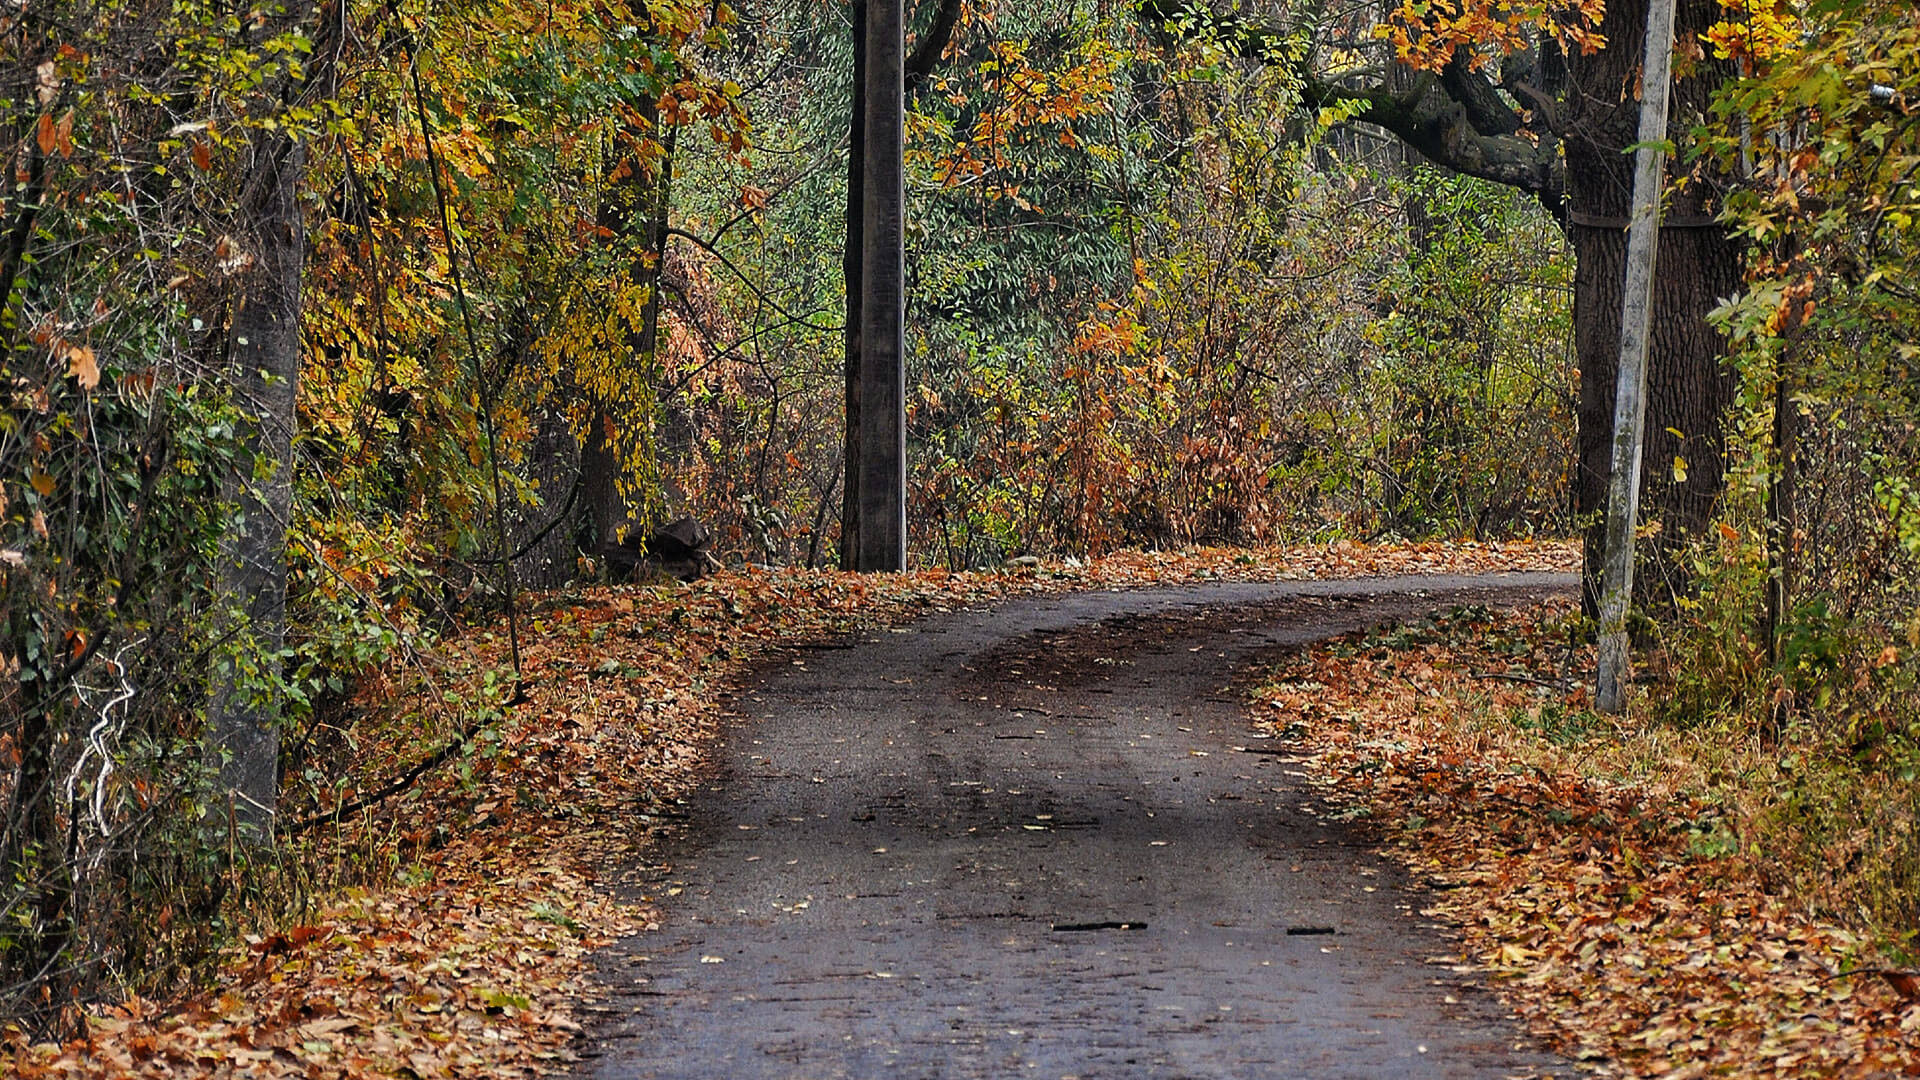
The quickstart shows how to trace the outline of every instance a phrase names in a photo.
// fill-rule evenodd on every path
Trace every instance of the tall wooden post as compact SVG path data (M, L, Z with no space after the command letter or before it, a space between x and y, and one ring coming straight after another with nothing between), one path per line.
M1659 238L1675 10L1674 0L1650 0L1646 31L1634 190L1629 232L1621 331L1599 620L1599 655L1596 702L1601 711L1615 714L1625 709L1630 670L1630 646L1626 625L1632 594L1637 510L1644 439L1645 391L1655 265Z
M849 112L849 140L845 221L846 236L843 249L845 373L842 508L838 566L849 571L857 566L861 479L860 416L862 301L864 216L866 75L865 0L854 0L850 7L853 52L852 81Z
M904 211L904 25L902 0L865 0L863 114L864 157L861 224L860 328L857 414L849 425L857 453L857 490L849 492L858 514L852 537L852 570L895 571L905 569L905 384L903 215Z

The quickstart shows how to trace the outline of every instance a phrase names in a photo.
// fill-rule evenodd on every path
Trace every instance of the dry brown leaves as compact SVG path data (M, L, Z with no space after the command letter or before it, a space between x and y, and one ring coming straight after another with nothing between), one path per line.
M1462 970L1483 970L1540 1034L1600 1075L1675 1078L1703 1076L1856 1077L1920 1074L1920 1011L1873 971L1878 965L1865 941L1844 929L1806 916L1786 897L1768 894L1733 849L1737 825L1703 797L1702 757L1672 733L1626 729L1590 712L1584 679L1593 666L1589 650L1569 650L1561 606L1506 616L1477 614L1430 634L1404 633L1319 646L1263 691L1269 721L1316 753L1315 770L1333 801L1385 822L1394 841L1388 849L1437 890L1429 913L1460 925L1467 956L1433 958Z
M592 948L654 924L652 912L611 902L597 887L597 873L642 853L655 821L694 780L724 714L724 687L769 653L840 632L1028 593L1202 582L1578 568L1578 548L1564 543L1442 544L1378 547L1344 543L1309 548L1116 554L1087 564L1055 563L1002 573L854 575L825 571L726 572L692 585L593 588L538 598L523 622L525 699L458 756L403 794L304 839L303 858L372 861L401 868L371 888L342 891L303 924L253 936L230 952L212 989L166 1008L136 1000L90 1014L88 1037L59 1046L0 1039L0 1057L18 1077L502 1077L539 1075L568 1059ZM418 669L370 681L361 704L384 720L357 734L360 787L331 793L319 808L346 803L404 771L465 723L460 709L435 711L431 703L450 692L477 701L483 672L505 665L506 636L497 626L445 643Z

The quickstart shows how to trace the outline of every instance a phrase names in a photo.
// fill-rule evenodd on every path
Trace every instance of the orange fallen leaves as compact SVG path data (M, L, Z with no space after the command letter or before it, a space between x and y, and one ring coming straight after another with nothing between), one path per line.
M1920 1008L1878 978L1868 941L1843 928L1808 917L1787 897L1769 894L1735 849L1722 807L1708 801L1683 744L1648 754L1646 733L1622 729L1587 710L1591 650L1568 650L1561 605L1516 614L1468 616L1472 625L1320 645L1263 691L1265 717L1284 735L1304 741L1333 800L1388 823L1394 855L1437 889L1430 913L1459 925L1469 954L1540 1034L1598 1075L1675 1078L1702 1076L1855 1077L1920 1074Z

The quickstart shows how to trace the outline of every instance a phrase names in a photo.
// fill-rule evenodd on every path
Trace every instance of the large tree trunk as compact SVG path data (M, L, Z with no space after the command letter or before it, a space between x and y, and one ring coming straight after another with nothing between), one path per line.
M589 429L580 451L580 481L585 512L592 527L593 550L619 543L625 530L627 518L625 502L618 488L620 461L612 431L613 420L597 403L589 421Z
M242 840L270 845L277 807L279 731L283 702L275 686L280 674L278 655L285 642L287 581L286 538L292 503L292 443L300 364L301 279L306 239L296 195L307 164L304 143L281 135L264 133L255 137L253 160L239 206L236 255L247 259L230 328L230 355L240 407L252 422L238 463L240 528L228 538L221 592L242 604L250 647L235 667L253 666L251 672L234 671L216 689L210 716L214 746L221 752L220 785L232 798L232 813Z
M1737 289L1741 279L1743 249L1710 219L1719 207L1713 178L1697 176L1686 184L1671 184L1658 252L1648 385L1647 430L1641 500L1645 519L1661 524L1652 572L1637 576L1641 598L1657 598L1682 584L1670 554L1681 538L1706 526L1723 485L1723 414L1733 398L1736 383L1722 363L1722 337L1705 321L1709 311ZM1611 438L1633 158L1624 151L1636 141L1639 42L1644 38L1645 1L1609 5L1602 30L1611 44L1596 54L1571 58L1571 112L1564 120L1568 211L1577 265L1574 316L1580 383L1575 510L1583 523L1589 568L1600 566L1603 518L1611 468ZM1708 58L1691 63L1674 87L1670 138L1683 145L1687 131L1703 117L1714 89L1733 75L1729 65ZM1676 39L1693 42L1722 12L1714 0L1680 0ZM1596 597L1590 573L1585 598L1590 612Z

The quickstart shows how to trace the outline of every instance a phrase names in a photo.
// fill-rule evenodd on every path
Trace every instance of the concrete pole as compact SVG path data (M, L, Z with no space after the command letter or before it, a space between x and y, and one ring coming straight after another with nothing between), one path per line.
M1646 382L1654 276L1659 235L1669 105L1675 0L1651 0L1647 18L1634 190L1630 221L1616 394L1612 456L1599 613L1599 654L1596 701L1603 713L1624 711L1630 677L1630 647L1626 624L1632 596L1637 509L1643 453Z

